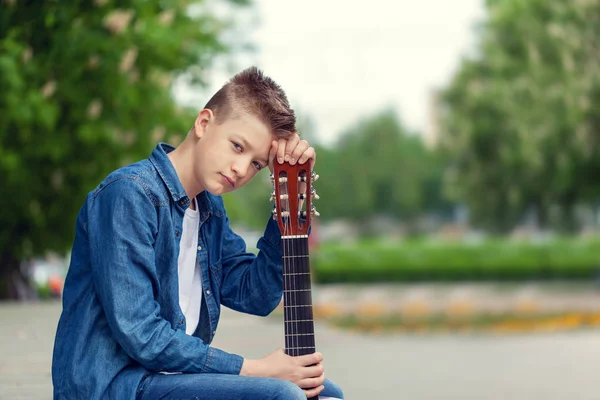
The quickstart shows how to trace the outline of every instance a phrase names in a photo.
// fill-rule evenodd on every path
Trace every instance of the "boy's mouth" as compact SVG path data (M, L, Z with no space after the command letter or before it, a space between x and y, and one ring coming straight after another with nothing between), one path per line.
M223 174L221 174L226 181L233 187L235 187L235 183L232 179L227 176Z

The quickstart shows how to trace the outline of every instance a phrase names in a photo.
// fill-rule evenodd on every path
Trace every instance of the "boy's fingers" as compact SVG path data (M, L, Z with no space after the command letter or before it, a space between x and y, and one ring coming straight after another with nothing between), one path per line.
M320 363L323 361L323 357L321 353L320 352L316 352L316 353L309 354L302 356L297 357L298 360L302 366L307 366Z
M310 389L318 387L324 383L325 379L324 374L320 377L310 378L302 380L303 381L298 382L298 386L303 389Z
M311 163L311 170L314 163L314 159L316 158L316 153L313 147L309 147L299 156L298 163L300 164L304 164L308 159L313 160Z
M324 369L321 363L317 365L304 367L302 369L302 376L306 379L313 378L317 378L324 375ZM309 386L313 387L317 386L323 382L319 382Z
M278 142L277 156L277 160L279 163L283 163L284 161L285 154L287 145L288 144L286 140L284 139L279 139Z
M307 141L306 140L302 140L298 142L296 146L293 150L290 155L290 163L293 165L297 162L310 147Z
M288 162L290 161L292 157L291 155L294 151L300 142L300 138L297 132L295 132L286 140L284 140L284 151L281 149L279 149L278 154L278 159L281 159L283 156L283 161ZM280 143L281 145L281 138Z

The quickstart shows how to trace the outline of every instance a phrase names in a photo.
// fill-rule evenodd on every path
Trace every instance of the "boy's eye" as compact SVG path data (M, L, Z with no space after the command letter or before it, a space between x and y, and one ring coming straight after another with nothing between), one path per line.
M263 167L259 162L255 161L253 163L254 167L258 170L261 170Z
M242 151L243 149L243 147L239 144L235 142L232 142L234 147L237 151Z

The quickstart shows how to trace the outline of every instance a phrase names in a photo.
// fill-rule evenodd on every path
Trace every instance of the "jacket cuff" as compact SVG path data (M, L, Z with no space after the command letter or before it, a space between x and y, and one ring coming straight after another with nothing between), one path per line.
M263 236L266 242L272 247L278 251L281 251L281 233L277 221L273 220L273 218L269 218Z
M243 362L243 358L239 355L228 353L216 348L210 347L207 356L204 368L204 371L208 373L218 373L239 375Z

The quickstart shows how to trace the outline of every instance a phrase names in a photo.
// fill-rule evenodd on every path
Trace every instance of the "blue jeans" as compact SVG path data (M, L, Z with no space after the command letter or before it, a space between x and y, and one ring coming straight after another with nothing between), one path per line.
M296 385L283 379L271 378L251 377L227 374L198 373L196 374L152 374L146 377L140 384L137 391L136 400L188 400L305 400L307 395ZM340 388L327 378L323 384L325 388L319 395L343 399L343 394Z

